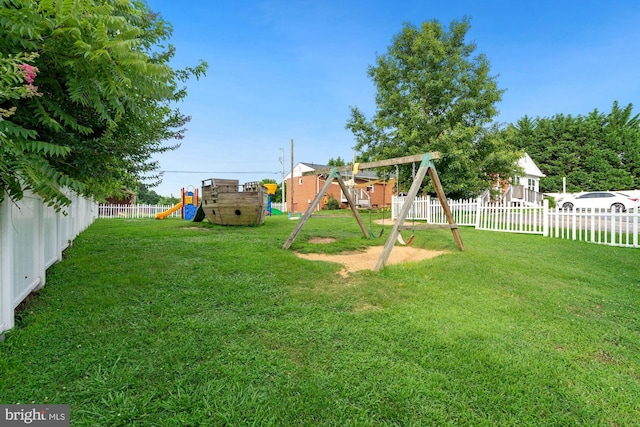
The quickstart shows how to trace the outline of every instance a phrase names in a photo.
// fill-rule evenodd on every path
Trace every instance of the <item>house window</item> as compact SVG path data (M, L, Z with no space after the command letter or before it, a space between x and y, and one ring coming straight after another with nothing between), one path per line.
M303 179L301 178L299 178L299 185L302 185L303 183Z
M535 191L535 180L530 178L528 179L527 180L527 188Z
M367 187L367 192L372 193L374 192L374 186L372 185L368 186Z

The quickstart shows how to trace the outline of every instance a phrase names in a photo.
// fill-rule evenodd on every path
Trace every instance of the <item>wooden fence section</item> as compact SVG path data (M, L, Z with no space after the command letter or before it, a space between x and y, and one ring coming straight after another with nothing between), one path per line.
M640 208L626 212L613 212L609 210L564 210L557 208L551 210L548 206L548 201L544 201L542 206L532 207L522 207L500 204L484 203L482 198L466 200L450 200L449 204L457 224L461 226L472 226L481 230L535 234L556 238L570 239L605 245L640 248ZM434 224L447 224L446 218L438 200L426 197L416 199L407 219L422 221ZM404 197L393 197L392 202L392 219L397 218L397 214L404 201Z
M97 205L91 201L69 193L72 203L62 213L46 206L38 196L25 191L25 197L17 203L11 202L6 195L4 200L0 205L0 333L14 326L14 309L33 291L45 286L47 268L62 258L62 251L68 247L73 239L93 222L97 216Z
M107 204L100 204L98 207L98 217L101 218L154 218L158 214L166 211L173 207L172 205L129 205ZM181 218L181 212L178 208L178 210L170 214L168 218Z

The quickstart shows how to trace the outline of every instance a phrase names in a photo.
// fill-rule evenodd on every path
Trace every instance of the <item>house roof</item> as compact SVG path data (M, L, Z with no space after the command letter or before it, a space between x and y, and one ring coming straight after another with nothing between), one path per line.
M524 172L525 172L525 176L530 176L540 178L546 176L538 167L533 160L528 154L529 153L524 153L524 156L518 161L518 165L523 168Z
M311 163L304 162L300 162L299 165L302 165L308 168L308 170L314 170L327 168L329 167L328 165Z

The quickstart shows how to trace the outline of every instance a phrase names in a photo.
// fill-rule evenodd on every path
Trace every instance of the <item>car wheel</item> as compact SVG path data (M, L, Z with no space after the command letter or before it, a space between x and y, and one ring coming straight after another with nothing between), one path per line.
M611 207L611 211L614 212L625 212L626 210L625 206L621 203L614 203Z
M562 205L562 209L567 210L572 210L574 206L573 205L572 203L568 202L567 202Z

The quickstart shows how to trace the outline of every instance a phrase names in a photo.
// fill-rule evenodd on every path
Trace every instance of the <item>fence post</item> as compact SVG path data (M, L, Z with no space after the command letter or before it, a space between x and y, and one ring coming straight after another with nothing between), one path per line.
M549 200L547 199L543 199L543 236L548 237L549 235Z
M481 210L482 203L482 199L483 198L479 197L476 200L476 210L475 227L476 229L480 228Z
M633 224L632 228L633 236L633 246L638 248L639 244L639 235L640 231L639 226L640 211L640 207L638 207L629 211L634 214L633 215Z
M629 209L628 213L632 217L628 218L632 221L631 229L632 237L633 240L632 243L633 247L638 247L639 241L639 237L638 235L640 231L638 227L638 222L640 215L640 207L633 209Z
M55 242L56 262L60 262L62 259L62 243L63 239L62 234L63 215L56 211L55 218Z
M397 212L398 196L392 196L391 218L393 220L397 218Z
M397 196L393 195L392 195L391 199L390 214L390 219L393 220L394 218L394 211L395 197Z
M36 240L37 242L34 246L34 261L36 273L39 277L39 283L33 290L38 290L45 286L46 277L45 258L45 209L47 209L42 201L39 200L39 203L36 203L36 217L37 225Z
M3 201L0 205L0 337L3 331L12 328L14 324L13 289L13 260L12 256L13 250L13 231L11 225L11 214L12 216L11 201L5 191Z

